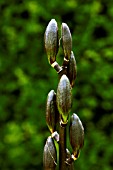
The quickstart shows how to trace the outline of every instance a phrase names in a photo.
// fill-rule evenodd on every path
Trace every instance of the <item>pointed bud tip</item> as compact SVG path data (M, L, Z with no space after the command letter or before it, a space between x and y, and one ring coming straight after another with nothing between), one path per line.
M84 128L80 119L77 114L73 113L73 115L71 117L72 122L74 119L75 123L76 121L79 122L79 126L80 124L83 131L84 133Z
M64 29L69 29L68 25L66 23L62 23L61 27Z
M68 81L69 81L68 77L64 74L63 74L60 80L65 81L63 80Z
M61 27L62 31L62 33L63 35L68 34L65 36L70 36L71 39L71 33L69 28L67 24L66 23L62 23Z
M72 119L79 120L79 118L77 114L73 113L72 118Z
M49 23L48 22L48 26L52 27L51 26L57 27L57 24L56 20L55 19L51 19ZM57 28L57 29L58 29L59 28Z
M57 95L56 94L54 90L52 90L48 93L48 97L50 97L50 99L54 97L53 96Z
M51 19L50 23L51 22L55 22L56 24L56 20L55 19Z
M51 143L52 141L52 137L50 135L47 139L46 143Z

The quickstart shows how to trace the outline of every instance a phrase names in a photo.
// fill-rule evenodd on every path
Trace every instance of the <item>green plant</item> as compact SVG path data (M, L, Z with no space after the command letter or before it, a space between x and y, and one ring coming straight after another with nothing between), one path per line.
M55 141L58 143L59 147L59 169L62 170L73 170L74 166L73 162L79 157L80 150L83 146L84 142L84 129L82 123L77 115L74 112L70 119L69 133L70 143L72 147L73 151L72 156L70 153L68 149L66 149L66 140L67 136L66 133L66 129L69 118L69 114L71 110L72 104L72 88L74 87L74 83L76 78L77 71L76 62L74 55L72 51L72 39L70 31L68 26L64 23L62 23L61 30L61 37L59 41L58 36L58 31L57 22L53 18L49 23L46 29L45 34L45 47L47 54L48 60L50 64L57 72L59 76L59 82L56 94L53 89L49 93L47 98L46 111L46 122L49 129L51 133L51 136L49 136L44 147L43 160L44 169L47 170L55 170L55 169L57 165L57 151L55 143ZM64 54L64 60L62 66L61 66L57 63L56 58L60 44L61 40L62 42L62 46Z

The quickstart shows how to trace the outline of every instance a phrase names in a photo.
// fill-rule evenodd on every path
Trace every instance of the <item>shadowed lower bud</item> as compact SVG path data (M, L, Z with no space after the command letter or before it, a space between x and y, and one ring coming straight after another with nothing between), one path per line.
M82 147L83 147L84 143L84 129L82 123L77 115L75 113L71 116L70 127L70 142L73 150L73 154L75 158L75 159L79 156L79 152Z
M45 145L43 155L43 162L44 170L55 170L57 163L56 164L57 159L57 155L55 145L53 139L50 137L48 137L48 138Z
M74 86L75 78L76 80L77 70L76 61L74 55L72 51L71 50L71 54L70 58L67 69L67 75L70 81L71 86L73 87Z
M66 150L66 159L67 169L65 170L74 170L74 165L72 157L71 159L71 154L67 148Z
M55 118L55 114L57 114L56 98L56 93L53 91L55 90L51 90L48 95L47 99L46 110L46 122L49 129L52 134L55 130L56 121Z
M61 29L62 33L61 37L62 35L62 42L64 54L65 58L64 56L64 62L67 61L69 61L71 53L72 47L72 39L71 35L70 30L66 23L62 23Z
M49 63L52 64L56 61L56 57L58 50L58 31L57 22L54 20L56 19L52 19L49 23L46 29L45 34L44 41L45 39L45 47L48 58Z
M69 113L72 105L72 96L70 83L68 77L66 75L62 75L62 76L59 82L57 90L57 94L56 98L57 100L57 104L58 110L61 115L63 122L66 123L68 118Z

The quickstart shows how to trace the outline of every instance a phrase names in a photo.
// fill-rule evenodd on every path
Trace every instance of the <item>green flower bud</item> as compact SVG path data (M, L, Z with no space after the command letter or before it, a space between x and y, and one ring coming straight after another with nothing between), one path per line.
M57 94L56 98L58 110L61 115L63 122L66 123L68 118L69 113L71 109L72 103L72 96L70 83L68 77L66 75L62 75L62 77L60 79L57 90Z
M75 58L73 53L71 50L71 54L70 58L67 69L67 75L70 81L71 86L73 87L74 86L75 78L76 80L77 71L77 67Z
M56 93L53 91L55 90L51 90L48 95L47 99L46 110L46 122L49 129L52 134L55 130L56 121L55 118L55 112L57 115L56 110L57 112L56 99Z
M44 36L45 40L45 47L48 58L49 63L52 64L56 61L56 57L58 50L58 32L57 21L56 23L55 19L52 19L49 23L46 29L45 34L45 38Z
M56 164L57 166L56 160L57 162L57 155L55 145L53 139L49 136L47 140L44 148L43 157L43 165L45 170L55 170Z
M61 30L61 32L62 36L61 34L62 40L62 42L64 54L65 58L64 56L64 60L69 61L71 53L72 47L72 39L71 35L70 30L66 23L62 23Z
M84 143L84 129L82 123L77 115L75 113L71 116L70 127L70 142L73 150L73 154L76 159L79 155L80 149L83 147Z

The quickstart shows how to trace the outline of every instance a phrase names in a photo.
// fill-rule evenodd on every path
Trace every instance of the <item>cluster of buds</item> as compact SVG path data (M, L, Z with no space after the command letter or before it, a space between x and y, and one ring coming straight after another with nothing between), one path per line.
M80 151L83 146L84 142L84 129L82 123L77 115L74 112L71 117L69 114L71 112L72 104L72 89L74 86L77 73L77 69L76 62L73 51L72 50L72 38L69 27L66 23L62 23L61 28L61 38L58 38L58 29L57 22L53 18L49 23L46 29L44 38L45 46L46 51L49 63L57 72L59 76L59 81L56 94L54 90L52 90L48 93L46 107L46 122L51 134L48 138L45 145L43 155L43 165L45 170L55 170L55 169L57 165L57 151L55 143L55 141L58 143L59 147L59 169L62 170L64 169L69 170L73 170L74 166L73 162L79 157ZM56 58L60 45L60 41L62 41L62 46L64 54L63 63L61 67L56 60ZM70 117L69 133L70 143L72 147L72 153L71 155L68 149L66 149L66 127L69 120Z

